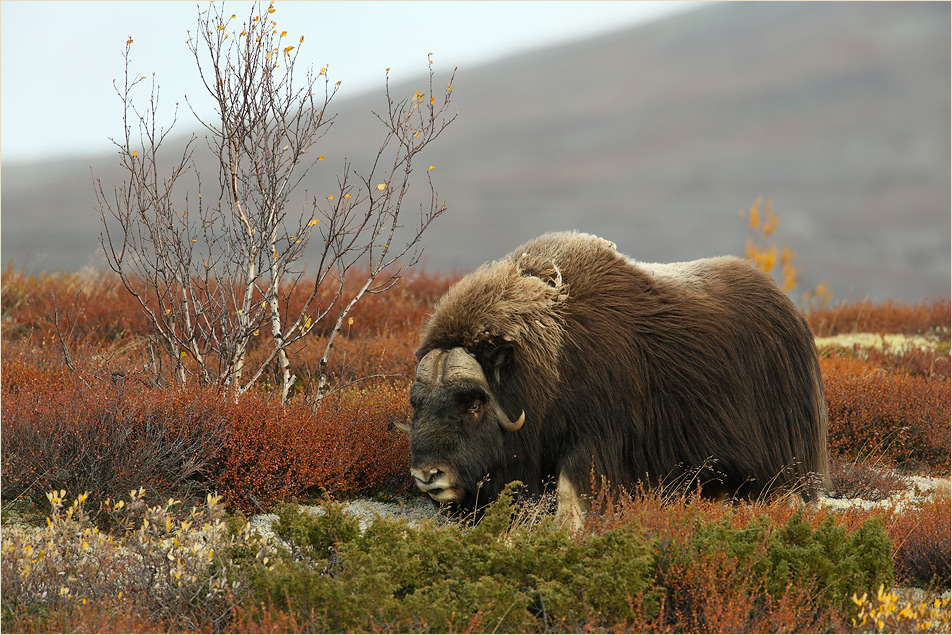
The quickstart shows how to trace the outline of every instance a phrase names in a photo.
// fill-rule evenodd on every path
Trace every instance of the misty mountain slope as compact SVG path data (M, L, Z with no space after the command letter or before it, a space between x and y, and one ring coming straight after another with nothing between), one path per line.
M432 176L449 209L425 237L428 268L469 268L503 255L521 242L544 231L574 228L603 235L640 261L670 261L729 253L742 254L747 230L738 212L760 196L771 197L781 218L777 238L797 250L805 289L827 279L839 297L864 295L910 300L950 294L950 12L948 3L730 3L710 6L639 27L458 72L452 93L459 117L422 160L437 167ZM2 165L2 253L22 265L30 252L33 268L79 268L91 258L99 231L89 173L90 163L106 184L117 179L112 157L40 166ZM344 155L364 166L383 136L370 111L385 105L381 91L335 104L341 115L319 151L328 157L306 185L313 195L330 187ZM394 94L424 91L423 79L393 90ZM436 59L440 80L453 61ZM207 182L214 173L214 160L201 164Z

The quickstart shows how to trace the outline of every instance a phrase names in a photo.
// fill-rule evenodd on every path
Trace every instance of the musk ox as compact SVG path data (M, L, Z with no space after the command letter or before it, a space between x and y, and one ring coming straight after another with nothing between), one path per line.
M410 396L413 412L410 424L399 426L410 435L412 474L417 486L437 503L458 511L471 510L494 499L509 481L522 481L530 495L555 487L559 514L577 525L585 514L594 476L615 486L629 487L637 482L662 485L687 476L708 495L764 496L780 489L796 491L808 501L828 482L826 409L815 346L809 327L793 303L768 276L740 258L725 257L670 264L641 264L617 252L613 243L584 233L553 233L531 240L503 259L480 267L454 284L439 301L427 323L416 355L419 363Z

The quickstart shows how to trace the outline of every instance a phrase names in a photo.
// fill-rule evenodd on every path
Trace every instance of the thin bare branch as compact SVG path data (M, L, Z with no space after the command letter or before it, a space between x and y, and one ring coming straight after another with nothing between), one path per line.
M101 243L110 266L136 300L152 326L148 366L161 382L160 350L170 362L168 371L180 384L192 380L242 393L276 369L283 401L289 400L296 378L291 357L309 342L306 338L318 324L329 319L335 324L322 356L314 404L328 392L328 364L343 323L363 296L389 290L419 258L422 234L446 208L439 200L427 169L430 201L420 205L419 224L407 229L400 218L412 187L415 161L456 117L448 114L452 78L441 96L435 96L432 59L427 92L395 101L387 76L383 140L368 169L360 173L345 160L335 196L311 202L301 210L290 209L291 196L322 158L314 147L334 125L329 108L341 82L330 81L325 68L301 72L298 63L304 38L289 47L276 23L273 6L254 5L243 21L216 2L200 12L187 44L215 115L201 118L197 101L185 100L204 131L204 147L218 158L217 191L205 187L196 166L196 136L178 154L168 155L163 146L178 118L177 104L169 127L158 125L159 89L155 77L143 106L136 97L148 78L131 73L131 37L125 47L123 82L114 86L123 107L123 136L114 141L125 178L109 192L100 180L93 179L103 226ZM299 262L309 244L318 244L317 268L307 271ZM270 335L270 349L252 351L252 342L263 330ZM358 270L367 272L349 296L346 283ZM408 237L396 245L405 229Z

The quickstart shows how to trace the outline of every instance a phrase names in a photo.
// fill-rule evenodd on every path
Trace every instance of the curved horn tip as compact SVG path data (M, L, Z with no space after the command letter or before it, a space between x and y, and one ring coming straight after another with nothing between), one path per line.
M525 414L524 410L516 421L510 421L500 407L499 412L499 424L506 432L516 432L524 425L525 419Z
M396 417L392 417L392 422L395 428L400 431L409 435L410 433L410 426L406 423L399 420Z

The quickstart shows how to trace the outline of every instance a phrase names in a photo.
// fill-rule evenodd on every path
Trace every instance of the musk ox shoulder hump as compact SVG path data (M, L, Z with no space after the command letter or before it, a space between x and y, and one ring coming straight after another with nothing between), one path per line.
M721 256L685 262L665 263L645 263L626 256L627 262L633 267L649 276L652 280L686 294L725 291L739 284L754 282L774 286L773 282L769 275L765 274L749 261L732 256Z
M524 270L516 259L508 257L480 267L454 284L438 302L425 328L417 355L418 359L434 348L449 348L460 346L472 352L510 342L518 342L536 356L544 355L549 363L556 358L564 337L564 325L561 316L561 308L566 299L566 290L557 265L551 262L546 266L536 266Z
M520 359L526 366L548 374L554 373L565 337L564 309L571 293L571 286L567 282L566 272L593 271L600 266L611 266L619 260L613 243L589 234L566 232L547 234L527 242L502 259L483 265L454 284L439 301L426 325L416 355L419 360L432 349L462 347L476 354L510 343L518 347Z

